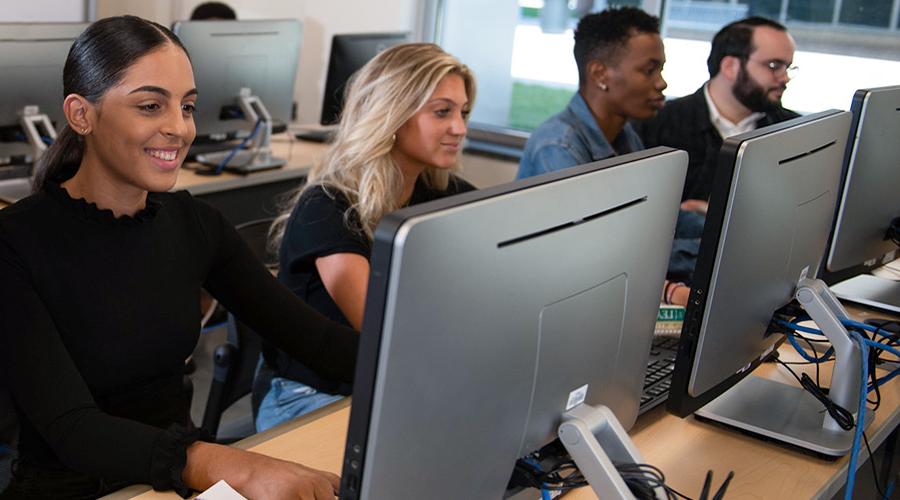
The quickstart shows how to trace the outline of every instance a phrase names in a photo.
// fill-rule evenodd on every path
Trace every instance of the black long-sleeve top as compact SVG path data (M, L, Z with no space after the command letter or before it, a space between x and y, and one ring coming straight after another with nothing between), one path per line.
M359 338L355 332L325 319L275 280L218 212L186 193L149 193L147 207L133 217L118 217L81 199L73 199L59 185L50 185L42 192L0 211L0 375L11 391L21 425L19 448L20 462L41 468L70 470L111 481L148 483L159 489L178 487L188 445L195 439L189 431L189 401L182 386L183 363L197 343L200 323L199 290L205 288L248 326L317 371L339 381L352 382Z

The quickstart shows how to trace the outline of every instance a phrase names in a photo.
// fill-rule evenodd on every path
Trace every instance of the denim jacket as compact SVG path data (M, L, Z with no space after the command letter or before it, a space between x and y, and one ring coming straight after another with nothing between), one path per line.
M526 144L516 178L523 178L595 161L644 149L639 137L628 122L611 144L607 141L582 96L576 92L566 109L546 121L533 131Z
M576 93L565 110L545 121L532 133L526 144L517 175L519 179L603 159L644 149L641 140L628 122L611 145L606 139L580 93ZM698 254L705 217L692 212L679 211L667 276L671 279L690 283Z

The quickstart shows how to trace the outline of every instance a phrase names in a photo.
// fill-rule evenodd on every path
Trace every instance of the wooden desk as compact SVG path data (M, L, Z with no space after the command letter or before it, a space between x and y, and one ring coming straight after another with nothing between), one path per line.
M730 469L736 474L728 490L728 498L830 498L844 485L848 463L847 456L835 461L820 459L799 451L696 420L692 417L681 419L658 407L639 418L636 424L629 433L646 461L662 469L670 486L689 496L695 497L700 490L707 470L714 470L714 486L721 484ZM241 447L269 455L302 463L339 474L350 411L348 399L322 409L317 412L241 442ZM882 387L882 404L866 434L872 447L877 448L900 423L900 383L895 381ZM144 500L178 498L172 493L147 492L146 486L133 486L106 498L115 499L135 497ZM766 364L754 374L787 383L797 383L782 367ZM578 500L597 499L591 489L584 488L567 494L565 499ZM801 360L789 345L781 348L782 360ZM854 308L852 312L858 320L877 315ZM826 384L830 373L830 363L822 366L822 381ZM863 448L862 456L868 455Z
M273 198L298 186L303 182L313 162L325 149L325 144L297 140L288 134L278 134L272 138L271 146L274 155L287 160L287 165L282 168L242 175L226 172L218 176L203 176L195 173L196 163L188 163L181 170L173 190L187 190L197 197L205 200L220 210L231 223L235 224L278 214ZM4 203L0 201L0 208L6 207Z

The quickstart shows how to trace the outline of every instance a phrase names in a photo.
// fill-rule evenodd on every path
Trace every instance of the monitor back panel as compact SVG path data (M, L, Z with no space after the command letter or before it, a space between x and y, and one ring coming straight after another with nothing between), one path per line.
M374 33L370 34L349 34L333 35L331 51L323 98L322 109L320 121L322 125L330 125L338 123L343 106L344 96L349 79L362 67L379 53L392 46L409 41L409 33Z
M359 497L344 489L343 497L374 499L419 498L501 498L517 458L551 440L573 393L585 387L587 403L609 405L627 429L635 418L685 171L686 154L659 147L645 159L544 184L542 178L526 179L492 191L476 192L407 209L388 216L377 235L354 400L344 473L346 487L351 472L362 471ZM390 254L389 276L379 276L378 259ZM374 379L366 382L364 372L375 359ZM387 285L381 300L377 288Z
M0 100L0 127L19 124L19 114L25 105L37 105L40 112L47 115L59 130L65 120L63 114L63 69L71 45L88 25L84 23L12 23L0 25Z
M715 198L722 191L713 191L691 297L701 305L690 303L685 333L697 342L687 392L695 398L750 366L774 346L780 336L766 336L767 327L775 310L791 301L800 276L815 277L824 254L839 186L841 165L851 113L830 111L798 119L727 139L721 154L719 168L731 185L727 201ZM673 385L678 385L678 367ZM791 126L802 121L803 126Z
M838 208L833 235L826 265L828 271L836 271L863 264L868 260L881 257L896 249L895 245L884 237L892 219L900 217L900 131L900 86L858 91L854 98L852 109L856 126L851 128L845 167L845 180Z
M296 19L279 20L225 21L184 21L175 23L174 30L191 55L198 95L196 121L198 135L224 134L253 128L239 116L222 116L220 112L225 105L237 110L239 90L248 87L254 95L260 98L273 119L286 123L291 121L294 87L302 38L302 25Z

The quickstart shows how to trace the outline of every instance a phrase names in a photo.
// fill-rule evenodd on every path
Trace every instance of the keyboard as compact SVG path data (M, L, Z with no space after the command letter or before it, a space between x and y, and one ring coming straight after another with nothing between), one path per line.
M670 390L672 374L674 369L677 349L680 341L679 337L667 336L655 336L652 345L645 374L645 380L639 408L639 415L644 413L666 401Z
M333 128L314 129L306 130L296 133L295 137L302 140L316 142L329 143L333 142L336 132L336 128L332 127Z

